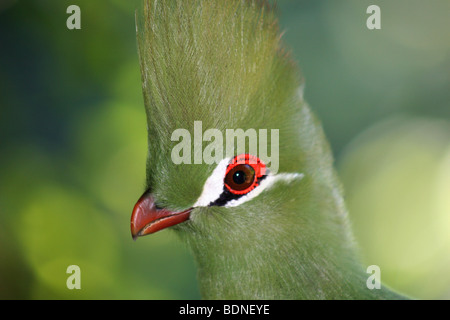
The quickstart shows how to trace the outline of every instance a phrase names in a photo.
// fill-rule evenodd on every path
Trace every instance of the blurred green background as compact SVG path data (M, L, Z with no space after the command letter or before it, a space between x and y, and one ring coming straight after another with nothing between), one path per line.
M0 299L199 299L195 267L190 253L169 229L135 242L131 240L129 225L131 210L144 189L146 146L146 127L135 38L134 11L139 1L0 0ZM364 265L380 265L382 281L400 291L422 299L450 299L450 44L448 40L450 4L449 0L392 0L388 1L334 0L320 1L278 0L278 10L286 44L292 49L306 80L305 98L322 121L336 158L336 164L346 191L346 199ZM372 4L380 5L382 30L366 29L366 8ZM66 29L67 7L76 3L81 9L81 30ZM73 263L81 267L81 290L68 290L66 268Z

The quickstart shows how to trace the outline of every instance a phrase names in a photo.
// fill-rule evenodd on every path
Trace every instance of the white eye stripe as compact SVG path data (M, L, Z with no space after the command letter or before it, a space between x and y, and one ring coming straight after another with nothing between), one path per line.
M280 181L284 181L289 183L295 180L304 178L304 174L300 173L278 173L280 174L273 175L269 174L265 179L261 181L260 185L251 191L247 194L238 199L229 201L224 207L235 207L240 205L256 197L260 194L265 190L271 188L276 182Z
M219 198L223 191L224 178L227 167L231 160L231 158L226 158L221 160L210 176L206 181L204 185L202 193L196 202L192 207L205 207Z
M228 166L232 158L226 158L221 160L210 176L205 182L202 193L193 206L194 207L205 207L217 200L220 197L224 190L224 177ZM256 197L265 190L273 186L276 182L281 181L290 182L304 177L304 173L281 173L273 175L269 172L264 180L262 180L259 185L247 194L235 200L231 200L225 204L225 207L236 207Z

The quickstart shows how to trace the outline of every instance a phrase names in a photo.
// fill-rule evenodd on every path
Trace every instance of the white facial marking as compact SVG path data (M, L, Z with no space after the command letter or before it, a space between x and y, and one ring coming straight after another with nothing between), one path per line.
M231 160L231 158L226 158L221 160L210 176L206 181L204 185L202 193L196 202L192 207L206 207L212 202L219 198L223 191L224 183L224 178L227 167Z
M205 207L219 198L224 190L224 179L227 167L230 164L231 158L226 158L221 160L210 176L205 182L202 193L196 202L192 207ZM256 197L265 190L271 188L276 182L281 181L289 183L295 180L302 179L305 175L302 173L281 173L273 175L269 171L267 175L260 183L260 184L251 191L238 199L230 200L224 207L236 207Z

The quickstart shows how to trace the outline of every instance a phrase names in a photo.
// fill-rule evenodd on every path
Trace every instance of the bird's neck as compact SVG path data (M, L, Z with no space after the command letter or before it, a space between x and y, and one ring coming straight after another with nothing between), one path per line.
M387 290L370 290L366 283L369 276L356 260L351 250L346 252L344 247L338 252L332 243L328 249L313 239L306 240L302 237L291 236L290 238L272 236L260 237L250 231L247 236L248 242L241 239L220 242L216 236L209 239L191 239L190 244L197 262L199 283L202 298L209 299L361 299L385 298Z

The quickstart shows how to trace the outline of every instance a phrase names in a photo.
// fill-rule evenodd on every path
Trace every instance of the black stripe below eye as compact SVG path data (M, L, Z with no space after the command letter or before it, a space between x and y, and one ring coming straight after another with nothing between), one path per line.
M224 185L223 191L219 198L209 204L208 206L224 206L229 202L233 200L236 200L244 196L249 193L239 195L231 193ZM264 175L257 179L256 187L254 188L257 188L262 180L267 176L265 175Z

